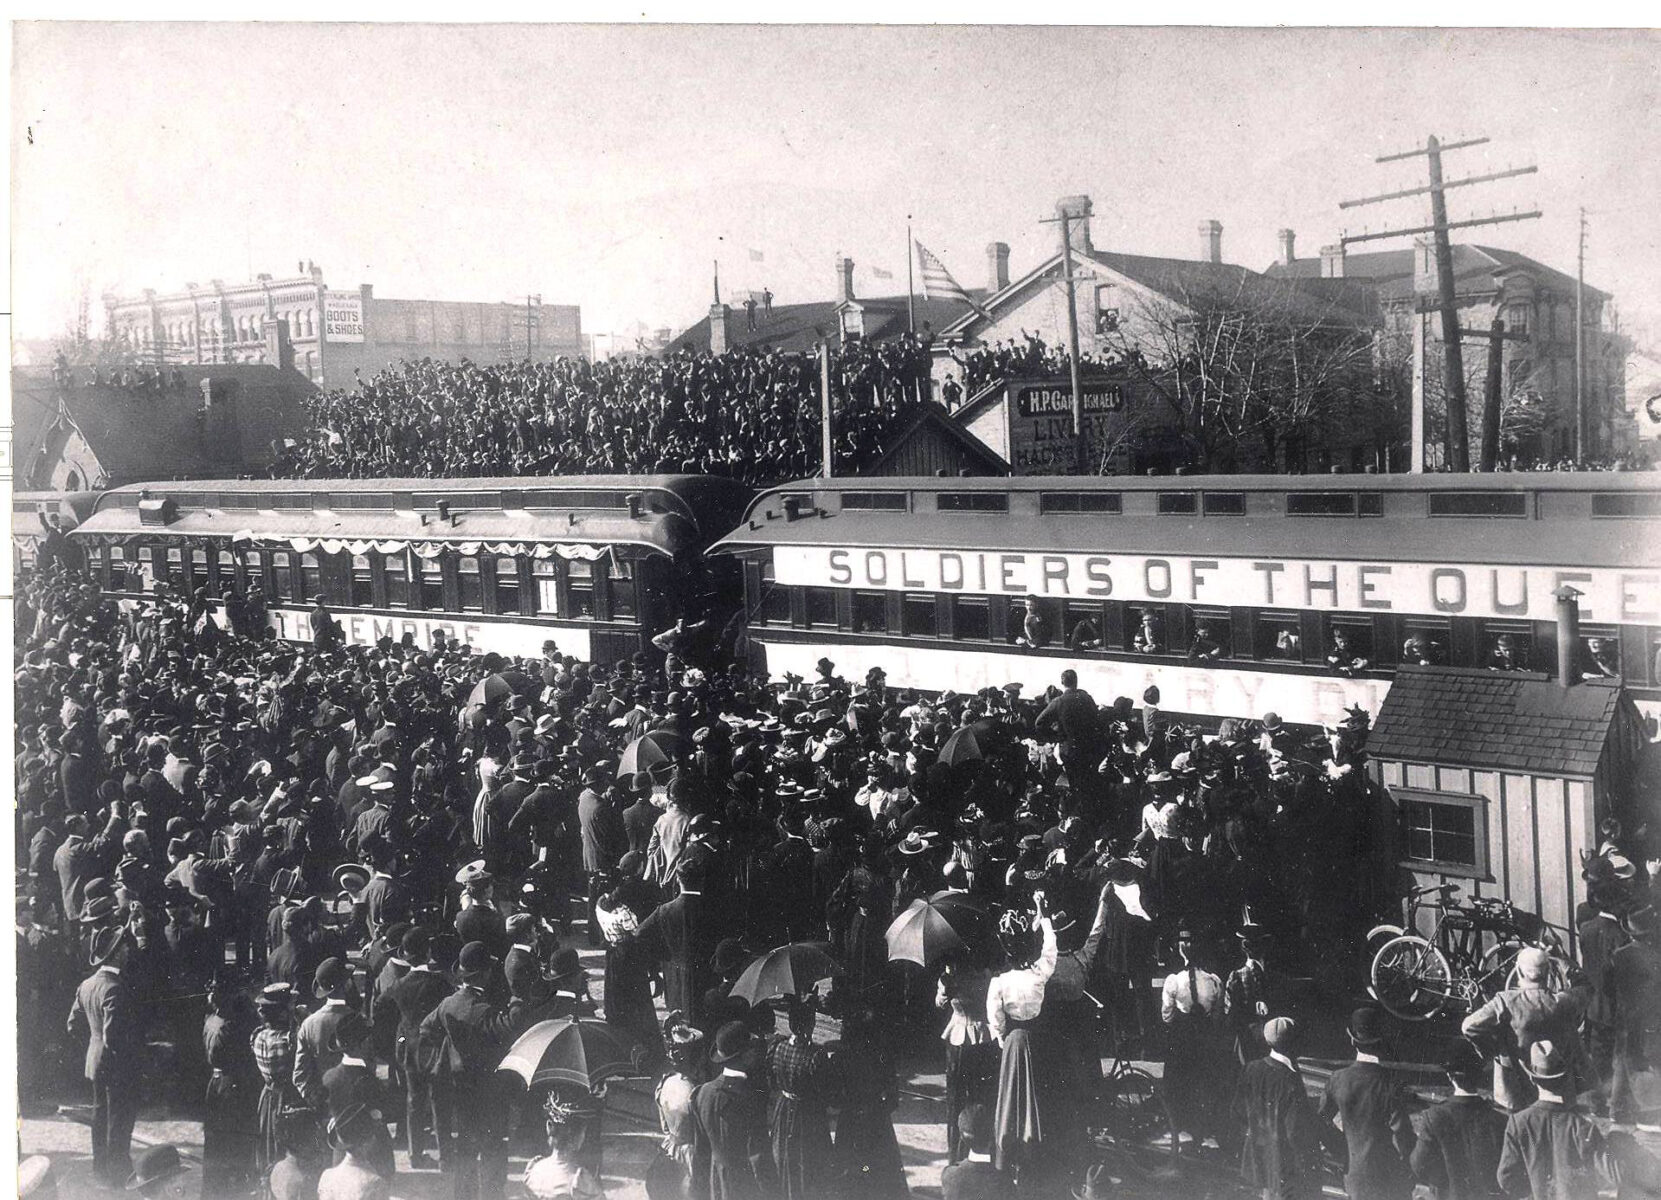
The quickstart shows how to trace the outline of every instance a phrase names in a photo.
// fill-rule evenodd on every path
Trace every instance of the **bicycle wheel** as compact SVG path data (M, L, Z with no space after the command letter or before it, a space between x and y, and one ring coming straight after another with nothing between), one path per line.
M1394 1015L1404 1020L1419 1021L1430 1019L1445 1007L1452 991L1453 976L1446 957L1426 939L1413 935L1403 935L1386 943L1375 955L1371 970L1371 983L1374 996Z
M1501 990L1515 986L1515 960L1525 944L1515 940L1504 940L1497 943L1484 952L1478 966L1475 982L1480 992L1481 998L1485 1001Z
M1103 1081L1101 1116L1104 1123L1098 1136L1123 1153L1158 1159L1175 1158L1179 1148L1179 1137L1172 1114L1161 1093L1157 1080L1141 1068L1127 1067Z

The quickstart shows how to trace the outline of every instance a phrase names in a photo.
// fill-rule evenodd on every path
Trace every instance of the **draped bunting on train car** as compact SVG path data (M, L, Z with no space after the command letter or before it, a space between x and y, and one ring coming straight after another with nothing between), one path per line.
M255 535L252 531L242 530L231 534L232 544L274 545L286 546L301 554L319 550L328 554L348 553L359 555L370 553L397 554L410 551L423 558L437 558L448 549L467 556L483 552L505 556L525 556L544 559L556 556L571 560L594 561L615 553L614 547L587 543L533 544L523 542L379 540L353 540L301 537L271 538ZM107 539L110 544L128 541L131 535L118 535Z

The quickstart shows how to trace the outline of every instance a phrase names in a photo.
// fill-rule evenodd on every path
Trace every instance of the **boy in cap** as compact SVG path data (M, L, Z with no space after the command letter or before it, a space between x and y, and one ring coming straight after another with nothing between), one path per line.
M1498 1168L1506 1123L1505 1115L1497 1111L1481 1090L1489 1069L1488 1063L1470 1042L1463 1040L1454 1042L1443 1065L1453 1089L1453 1096L1427 1110L1409 1159L1414 1179L1432 1189L1436 1200L1479 1200L1496 1195Z
M1414 1189L1406 1160L1416 1140L1399 1081L1381 1061L1387 1042L1383 1013L1368 1005L1353 1011L1347 1030L1355 1052L1355 1062L1332 1072L1318 1111L1326 1121L1338 1119L1348 1150L1345 1190L1351 1200L1408 1200Z
M1496 1179L1507 1196L1531 1196L1535 1200L1594 1200L1603 1181L1615 1181L1602 1134L1592 1117L1574 1106L1571 1057L1550 1039L1539 1039L1528 1046L1523 1064L1539 1096L1528 1108L1512 1114L1507 1121Z
M1234 1122L1245 1130L1240 1172L1246 1181L1260 1190L1264 1200L1314 1200L1321 1195L1322 1133L1320 1118L1305 1091L1295 1058L1299 1043L1298 1025L1290 1018L1274 1016L1262 1028L1269 1054L1246 1063L1233 1099Z

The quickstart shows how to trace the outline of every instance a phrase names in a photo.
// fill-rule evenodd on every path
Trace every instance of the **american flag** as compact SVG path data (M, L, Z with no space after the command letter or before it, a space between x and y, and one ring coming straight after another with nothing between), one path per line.
M978 312L985 313L950 274L940 259L918 241L916 247L924 296L931 299L955 300L964 303Z
M891 280L895 277L891 271L882 268L872 267L871 272L872 276L877 279Z

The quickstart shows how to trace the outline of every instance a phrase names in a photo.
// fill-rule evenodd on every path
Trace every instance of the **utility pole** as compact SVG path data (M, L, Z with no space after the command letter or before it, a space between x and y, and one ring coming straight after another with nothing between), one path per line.
M908 250L907 254L908 274L907 306L908 324L908 332L915 334L916 329L914 305L914 269L915 251L911 229L911 217L908 213L907 220L907 234Z
M1427 232L1432 234L1437 278L1437 300L1443 335L1443 381L1447 412L1445 436L1445 465L1451 470L1464 473L1470 470L1466 399L1450 232L1454 229L1540 217L1539 211L1520 214L1499 215L1453 222L1448 219L1445 195L1451 189L1536 172L1534 165L1448 181L1443 178L1442 155L1448 151L1484 144L1490 139L1483 137L1444 144L1431 135L1424 146L1374 159L1381 164L1421 156L1428 158L1428 185L1340 203L1341 210L1411 196L1429 194L1431 201L1431 222L1428 226L1342 236L1341 243L1346 246L1354 243ZM1423 430L1422 387L1416 392L1414 425ZM1423 465L1422 447L1414 449L1414 461Z
M831 401L829 345L828 340L820 343L821 423L821 473L824 478L830 479L833 473L832 452L832 405Z
M1575 300L1575 326L1574 357L1575 365L1574 391L1575 435L1575 458L1578 465L1583 465L1588 451L1588 428L1584 394L1585 369L1584 352L1584 274L1587 233L1586 209L1581 206L1579 213L1578 255Z
M1069 343L1072 426L1075 445L1075 472L1082 475L1089 473L1089 456L1086 441L1080 377L1078 330L1075 295L1075 284L1070 233L1070 215L1064 206L1058 206L1060 210L1058 217L1042 219L1040 223L1060 223L1063 275L1066 291L1066 309Z

